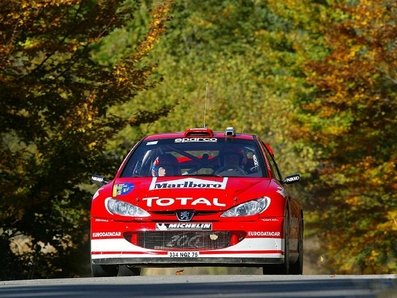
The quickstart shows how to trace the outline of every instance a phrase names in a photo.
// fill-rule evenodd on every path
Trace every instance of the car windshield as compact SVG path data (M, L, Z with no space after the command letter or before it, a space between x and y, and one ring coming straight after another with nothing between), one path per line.
M121 177L185 176L187 175L196 176L247 177L262 177L267 176L262 155L260 149L255 141L251 140L218 138L197 138L185 139L178 138L174 139L164 139L145 141L141 142L130 156L121 173Z

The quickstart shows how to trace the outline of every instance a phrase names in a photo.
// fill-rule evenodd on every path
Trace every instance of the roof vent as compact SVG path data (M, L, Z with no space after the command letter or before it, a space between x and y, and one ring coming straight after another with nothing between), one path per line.
M227 127L225 130L224 135L227 136L234 136L236 135L235 132L234 128L232 127Z
M185 137L192 136L206 136L211 137L213 136L213 132L211 129L207 128L189 128L191 129L187 129L184 133Z

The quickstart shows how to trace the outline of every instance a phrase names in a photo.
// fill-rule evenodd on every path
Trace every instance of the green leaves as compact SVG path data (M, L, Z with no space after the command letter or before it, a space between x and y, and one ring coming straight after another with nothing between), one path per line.
M282 1L174 1L97 1L61 0L54 1L9 1L0 4L4 14L0 15L0 99L3 107L0 111L1 136L0 149L0 206L4 212L0 213L0 255L3 259L1 278L68 276L83 272L69 261L84 255L87 244L90 187L86 184L90 173L97 172L111 176L134 141L147 133L177 130L206 125L218 131L233 125L237 130L255 132L273 146L284 174L300 171L304 178L300 195L304 201L308 234L317 235L321 241L323 272L350 273L386 273L395 271L396 192L396 85L397 53L395 49L397 5L392 1L384 0L347 2L298 0ZM17 256L7 249L14 235L25 235L34 251L24 256ZM56 249L47 255L42 253L40 243L49 243ZM36 262L41 269L33 271L25 262Z
M2 267L0 278L6 279L14 275L14 263L20 268L17 278L63 276L74 275L72 265L62 261L82 250L87 245L90 193L88 188L77 187L88 181L89 174L98 171L105 174L114 172L114 165L120 162L112 155L104 152L109 137L114 135L124 126L128 125L128 117L107 116L108 107L119 105L128 101L140 90L144 89L153 66L141 62L160 37L169 11L170 1L153 7L151 19L147 22L146 35L141 35L138 45L131 50L125 49L117 60L99 63L94 60L91 52L113 31L129 24L135 10L128 10L123 1L80 1L76 0L48 1L10 1L0 4L7 14L2 16L0 59L0 99L3 107L0 112L1 134L0 155L4 161L0 166L0 184L4 190L0 195L0 206L3 211L0 217L0 239L12 244L15 235L20 235L29 241L32 251L20 256L6 250L0 250L2 256L12 257L13 261ZM29 261L40 265L34 272L29 271ZM43 246L50 246L51 253L47 253ZM138 119L134 125L138 125L142 119Z
M167 34L150 57L158 63L158 71L163 79L162 83L135 98L134 106L140 106L150 99L159 101L147 109L155 112L162 103L175 105L168 115L152 123L141 125L136 134L173 130L182 130L187 127L207 125L220 131L231 124L241 131L254 131L273 145L277 155L285 157L279 161L284 174L298 170L304 175L302 197L309 216L307 222L311 233L318 234L326 261L320 270L324 272L392 272L392 259L378 256L394 255L392 243L383 237L384 245L373 244L372 232L380 226L389 237L393 232L391 216L384 216L395 210L395 179L389 171L395 168L396 156L395 107L392 67L396 62L394 48L390 46L395 38L394 6L387 1L347 3L322 3L310 1L268 1L264 3L229 0L219 5L203 5L198 2L176 2Z

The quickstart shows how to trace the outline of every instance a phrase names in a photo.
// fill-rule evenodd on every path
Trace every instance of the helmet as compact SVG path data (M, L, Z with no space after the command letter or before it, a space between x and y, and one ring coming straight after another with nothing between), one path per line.
M153 177L154 176L158 176L160 175L159 170L161 168L165 169L165 176L169 176L180 175L180 173L178 161L176 157L171 154L164 154L159 156L153 161L152 168L151 168Z
M226 146L221 153L221 161L223 166L227 166L225 164L225 156L232 155L234 155L238 157L240 166L244 166L246 163L246 157L245 153L243 149L235 146Z

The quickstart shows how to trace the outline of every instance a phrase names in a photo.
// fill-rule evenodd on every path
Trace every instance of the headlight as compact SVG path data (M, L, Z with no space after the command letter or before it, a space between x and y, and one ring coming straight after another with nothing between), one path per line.
M151 215L146 211L139 207L129 203L121 201L111 198L107 198L105 201L105 206L108 212L112 214L123 215L121 216L142 217L147 217Z
M229 217L250 216L255 215L260 213L266 210L269 206L271 201L269 197L264 197L255 200L249 201L247 202L234 207L224 212L221 216L222 217Z

